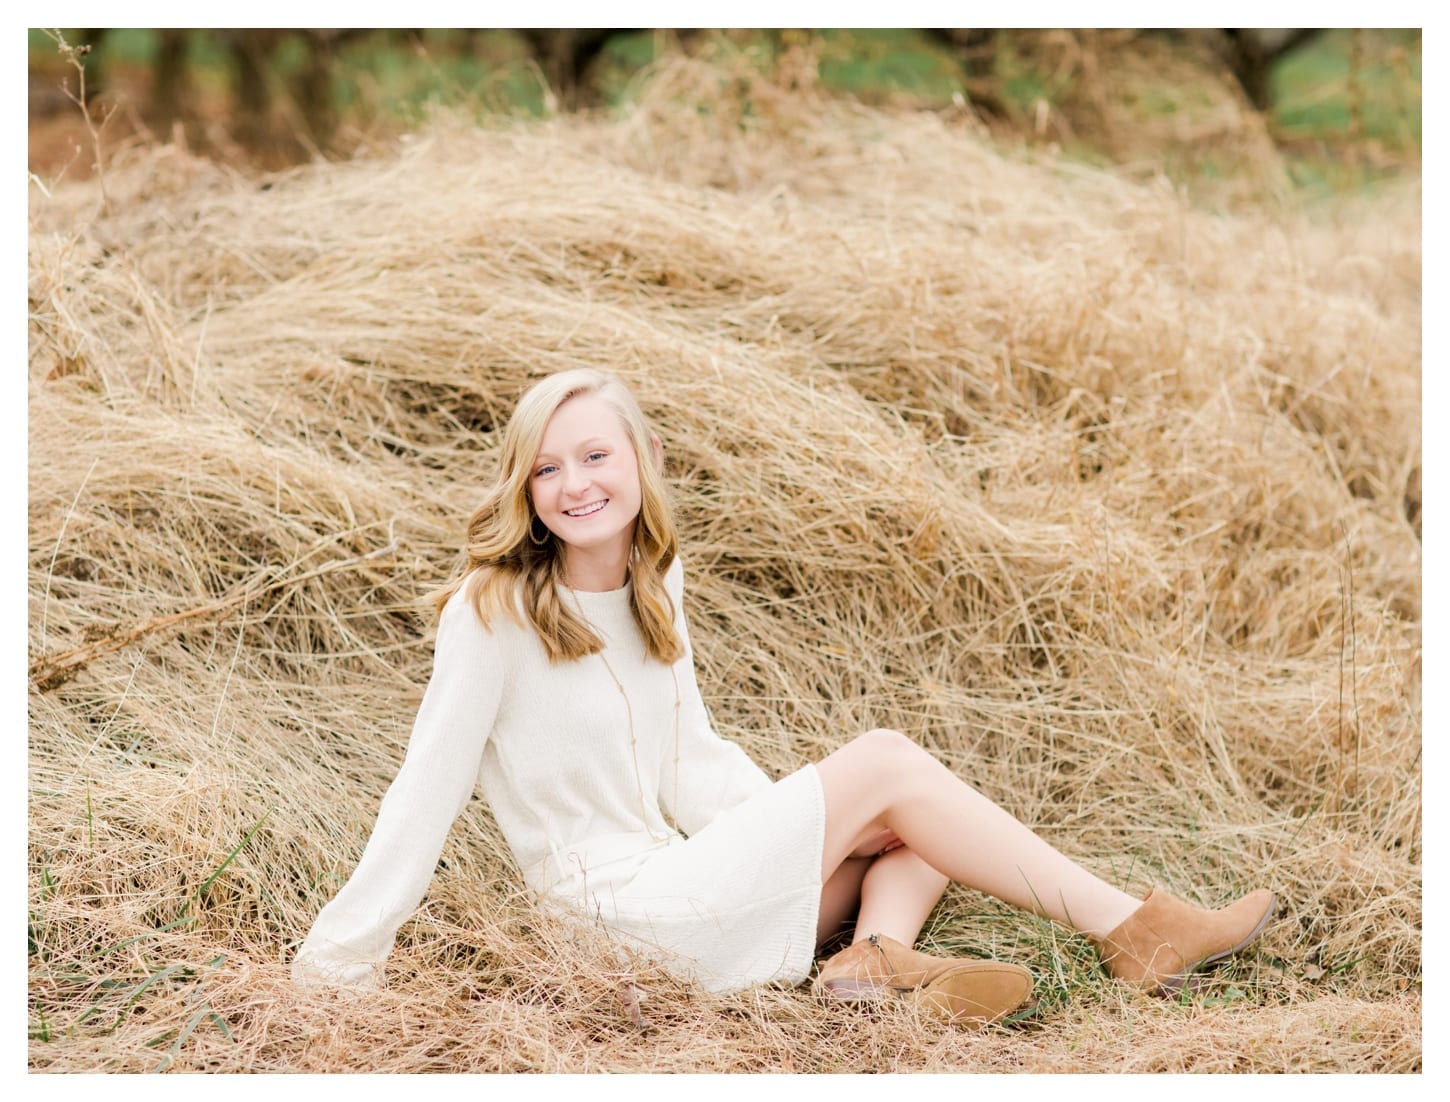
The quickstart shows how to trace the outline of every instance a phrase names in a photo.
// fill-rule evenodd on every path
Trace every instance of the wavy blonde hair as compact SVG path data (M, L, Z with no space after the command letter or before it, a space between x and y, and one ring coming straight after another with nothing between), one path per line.
M501 610L522 627L526 615L553 661L574 660L603 650L603 643L594 630L559 598L564 581L563 549L551 531L540 545L534 538L536 514L529 491L530 476L548 422L558 408L574 396L597 394L618 414L636 454L642 503L635 525L631 558L632 612L650 656L671 664L685 653L674 627L674 604L664 586L664 576L677 555L677 535L650 428L635 398L618 376L588 368L564 371L544 378L523 394L503 432L495 483L468 522L464 567L431 598L439 614L458 589L467 587L476 612L486 627Z

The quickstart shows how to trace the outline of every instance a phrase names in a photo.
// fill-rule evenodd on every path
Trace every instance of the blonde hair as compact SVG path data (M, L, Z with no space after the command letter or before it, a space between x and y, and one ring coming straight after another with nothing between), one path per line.
M501 609L518 625L524 626L519 606L537 632L551 661L574 660L603 650L603 643L590 625L560 599L559 587L564 585L562 548L551 531L541 543L535 540L536 515L529 492L530 477L548 421L562 404L579 395L596 394L618 413L636 454L642 502L635 526L631 556L632 612L650 655L669 664L684 656L684 647L674 628L674 604L664 586L664 576L677 555L677 537L662 472L655 460L652 432L636 400L622 381L611 373L587 368L564 371L544 378L523 394L503 432L495 483L468 523L464 565L456 577L431 597L438 614L460 588L468 587L479 620L487 627Z

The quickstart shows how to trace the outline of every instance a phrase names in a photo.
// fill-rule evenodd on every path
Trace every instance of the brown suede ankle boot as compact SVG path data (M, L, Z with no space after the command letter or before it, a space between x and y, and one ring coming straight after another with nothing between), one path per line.
M1260 889L1219 910L1204 910L1156 890L1150 890L1142 905L1114 930L1094 942L1110 975L1134 984L1147 991L1162 994L1178 991L1197 971L1243 949L1256 938L1273 913L1275 898L1269 890Z
M969 1028L976 1028L997 1020L1023 1005L1031 995L1031 974L1016 964L982 960L961 960L937 957L918 952L886 936L874 934L832 956L822 967L814 985L818 995L849 1001L876 1001L892 996L901 997L924 1012Z

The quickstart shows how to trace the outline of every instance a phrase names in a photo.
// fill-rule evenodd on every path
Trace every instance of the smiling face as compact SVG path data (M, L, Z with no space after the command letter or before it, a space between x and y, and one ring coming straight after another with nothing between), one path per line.
M606 589L622 585L630 557L635 525L642 502L638 457L618 412L598 393L584 393L567 400L556 409L546 426L529 480L529 490L535 514L563 545L567 577L577 588Z

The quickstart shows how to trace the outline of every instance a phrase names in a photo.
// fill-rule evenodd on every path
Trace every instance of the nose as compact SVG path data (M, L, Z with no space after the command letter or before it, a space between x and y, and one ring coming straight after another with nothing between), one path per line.
M588 470L580 465L570 465L565 472L565 493L572 497L580 496L588 489L592 482Z

